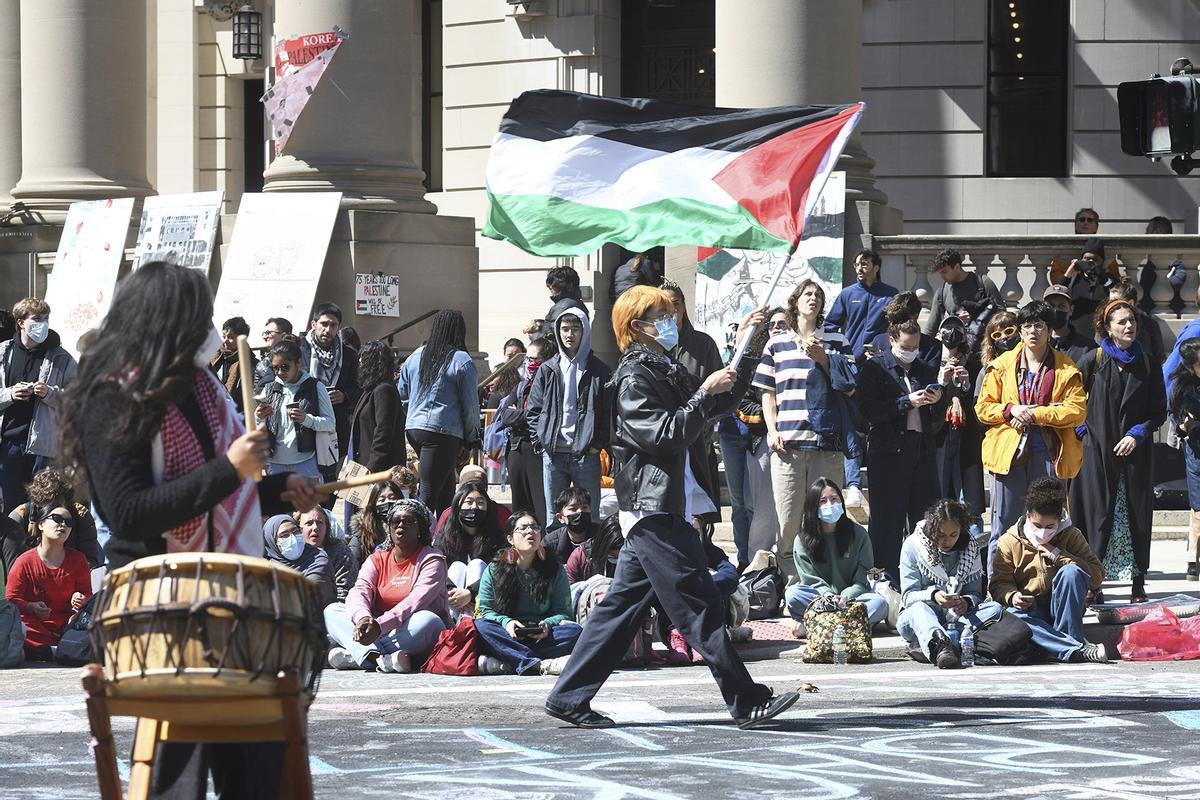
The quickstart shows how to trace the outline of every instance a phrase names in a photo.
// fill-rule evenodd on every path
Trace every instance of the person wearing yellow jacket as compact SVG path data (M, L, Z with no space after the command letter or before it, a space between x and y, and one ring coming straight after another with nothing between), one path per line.
M988 574L992 575L998 539L1023 514L1026 491L1033 480L1047 476L1070 480L1080 471L1083 447L1074 429L1086 422L1087 400L1080 372L1068 356L1048 346L1054 310L1043 301L1032 301L1019 310L1016 321L1022 341L1012 350L993 360L987 368L975 407L979 422L987 427L982 447L982 465L993 476L991 537L988 548Z

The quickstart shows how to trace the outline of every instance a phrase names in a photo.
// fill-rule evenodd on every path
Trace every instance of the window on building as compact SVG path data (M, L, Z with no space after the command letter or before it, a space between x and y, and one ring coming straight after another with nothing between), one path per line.
M628 97L641 97L709 107L715 105L715 0L684 0L655 2L642 1L622 3L621 46L621 94Z
M1069 171L1068 146L1068 124L1067 61L1070 49L1068 0L989 0L988 94L987 137L987 175L993 177L1066 177Z
M442 163L443 141L443 85L442 0L425 0L423 7L423 42L422 67L423 100L422 131L422 168L425 174L425 187L428 192L441 191L443 184Z

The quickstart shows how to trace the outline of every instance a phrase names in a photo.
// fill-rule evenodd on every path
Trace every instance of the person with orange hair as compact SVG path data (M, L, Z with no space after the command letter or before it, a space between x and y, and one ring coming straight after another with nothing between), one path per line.
M665 355L679 342L671 296L650 286L632 286L617 299L610 316L622 358L613 378L615 419L612 442L620 468L616 480L620 525L625 537L608 594L591 613L566 667L545 703L547 714L581 728L613 727L613 720L592 710L590 702L623 657L655 596L685 640L710 668L739 727L754 728L789 708L799 696L793 692L775 695L769 687L754 682L726 634L724 604L711 578L701 537L688 521L711 508L711 502L697 484L688 452L691 444L705 434L714 419L730 413L747 388L757 357L745 356L738 370L730 367L715 371L701 382ZM761 324L762 313L747 316L746 323Z
M1082 466L1068 493L1072 521L1085 535L1093 552L1101 559L1107 578L1131 582L1130 602L1146 601L1144 582L1149 563L1154 496L1152 434L1165 422L1167 411L1164 379L1158 363L1152 363L1137 340L1136 308L1126 300L1111 300L1096 312L1095 329L1102 339L1099 348L1084 355L1078 366L1088 393L1086 427L1081 429L1083 446ZM1096 589L1096 602L1103 602L1102 592Z

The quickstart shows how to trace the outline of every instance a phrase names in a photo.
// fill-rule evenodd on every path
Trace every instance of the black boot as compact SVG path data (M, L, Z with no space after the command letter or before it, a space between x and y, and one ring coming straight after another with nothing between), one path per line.
M1200 580L1200 563L1193 561L1188 563L1185 578L1189 581L1195 581Z
M936 664L939 669L948 669L959 668L961 664L960 658L955 646L944 631L938 631L933 634L929 647L929 655L930 663Z

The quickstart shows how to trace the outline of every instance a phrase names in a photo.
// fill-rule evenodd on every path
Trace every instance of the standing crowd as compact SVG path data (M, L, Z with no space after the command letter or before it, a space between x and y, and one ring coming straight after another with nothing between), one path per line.
M403 360L383 341L360 342L334 303L317 304L303 332L282 316L264 321L262 353L250 367L262 452L241 451L235 421L244 414L237 337L251 331L240 316L211 327L211 301L167 264L137 271L125 295L193 292L195 330L155 342L122 341L105 328L80 340L80 368L50 326L50 306L29 297L12 308L16 331L0 345L0 570L5 597L19 610L26 659L54 660L64 633L92 595L92 572L167 551L167 538L202 543L199 510L238 496L240 480L257 470L262 555L299 571L317 585L331 642L330 667L404 673L418 668L461 619L474 619L480 673L565 674L547 708L576 724L587 724L587 701L615 663L708 663L739 720L772 700L732 655L730 640L746 637L747 597L738 577L769 552L787 586L777 602L804 638L810 610L861 605L869 626L894 625L917 658L944 668L960 664L963 635L1019 622L1035 654L1063 661L1107 661L1104 648L1085 641L1081 621L1087 604L1104 602L1106 582L1129 583L1131 603L1146 600L1154 494L1152 444L1166 421L1185 452L1191 507L1200 510L1200 327L1191 323L1169 352L1156 322L1137 305L1138 287L1105 268L1103 242L1093 237L1041 298L1009 310L993 282L964 269L958 252L942 250L930 267L943 280L923 321L921 300L880 281L880 257L865 249L855 259L856 280L831 302L813 279L795 286L784 306L756 311L738 324L738 338L756 330L736 371L727 369L717 343L690 323L684 292L642 254L618 269L611 294L621 364L608 365L592 351L593 321L574 269L556 266L546 277L551 308L504 348L505 361L483 384L467 347L467 322L457 310L438 311L425 342ZM392 475L360 507L289 505L276 498L337 474L347 460ZM491 497L486 471L468 462L477 451L505 465L512 508ZM732 508L734 554L711 544L722 503L722 472ZM681 561L705 566L681 582L662 566ZM1187 572L1197 577L1197 527L1192 525ZM154 410L152 425L130 409L130 398ZM86 491L72 465L86 462Z

